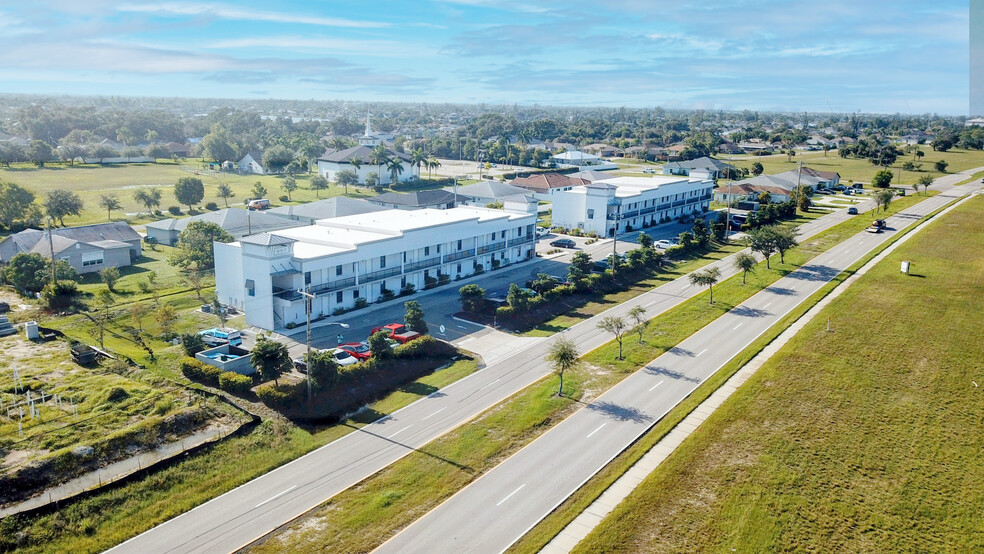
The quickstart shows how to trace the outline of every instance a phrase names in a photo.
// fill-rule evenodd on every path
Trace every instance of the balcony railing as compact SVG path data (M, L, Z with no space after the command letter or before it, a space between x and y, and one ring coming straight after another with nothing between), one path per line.
M527 235L529 236L525 236L509 239L508 244L509 246L513 246L531 242L533 239L532 235Z
M392 268L387 268L359 275L359 283L365 283L386 278L392 276L399 275L402 271L400 267L396 267Z
M344 288L353 286L357 283L355 277L350 277L326 283L315 284L310 287L310 293L317 295L323 294Z
M640 212L639 211L640 215L646 215L652 213L654 213L656 209L655 205L654 207L643 208Z
M410 263L404 265L404 272L409 272L427 268L439 265L443 262L439 257Z
M672 206L671 202L666 204L663 204L658 206L657 209L661 211L664 210L670 209Z
M631 218L635 217L639 215L639 210L632 210L634 211L629 211L622 214L621 218Z
M444 262L447 263L452 262L466 258L471 257L475 255L475 249L469 249L449 254L444 257Z
M504 241L478 247L477 254L483 254L492 251L500 250L506 247L506 243Z
M298 291L290 289L284 289L277 287L273 287L273 296L277 298L283 299L289 301L296 301L302 299L303 297Z
M676 201L672 203L672 207L678 207L686 205L689 202L686 200L682 200L680 201Z

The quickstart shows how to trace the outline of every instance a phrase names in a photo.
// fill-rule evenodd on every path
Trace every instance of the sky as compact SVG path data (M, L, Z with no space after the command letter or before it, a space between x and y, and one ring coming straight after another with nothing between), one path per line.
M779 111L967 114L969 107L969 10L968 1L796 0L606 0L529 0L275 1L195 2L159 0L0 0L0 93L395 101L543 105L775 110Z

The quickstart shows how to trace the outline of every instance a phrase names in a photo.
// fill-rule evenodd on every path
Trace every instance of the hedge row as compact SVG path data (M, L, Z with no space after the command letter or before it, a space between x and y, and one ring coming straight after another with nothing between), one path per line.
M202 362L194 358L186 357L181 360L180 368L184 376L190 380L221 389L240 396L248 394L253 384L253 379L248 376L229 371L224 372L218 368Z

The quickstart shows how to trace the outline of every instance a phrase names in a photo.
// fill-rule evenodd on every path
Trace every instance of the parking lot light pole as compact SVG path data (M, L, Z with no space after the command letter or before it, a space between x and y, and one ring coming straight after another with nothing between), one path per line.
M311 368L311 300L316 297L309 292L310 286L309 284L307 290L299 289L297 292L305 298L306 308L306 353L305 362L307 370L306 374L307 392L308 402L310 402L312 397ZM330 323L345 328L349 328L347 323Z

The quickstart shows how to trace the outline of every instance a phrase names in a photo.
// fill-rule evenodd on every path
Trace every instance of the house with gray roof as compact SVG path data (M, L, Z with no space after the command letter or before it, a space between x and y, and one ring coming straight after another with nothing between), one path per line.
M337 182L339 173L346 170L355 172L359 184L365 184L368 173L373 172L378 173L379 184L384 185L391 184L391 175L386 165L373 165L370 161L374 147L382 146L382 139L372 133L369 117L367 113L365 134L359 139L359 145L342 150L328 149L317 161L318 173L331 182ZM411 163L411 158L406 154L384 147L387 158L400 161L402 170L398 174L397 180L403 182L419 178L419 168ZM353 164L356 159L359 163Z
M47 231L29 229L9 236L0 242L0 262L7 262L17 253L36 253L48 258L53 257L67 261L78 273L88 273L97 272L108 267L124 267L129 266L142 255L141 237L134 229L124 222L113 222L101 224L57 229L52 229L50 238Z
M716 179L721 177L724 170L728 169L733 170L733 166L724 162L704 156L693 160L669 162L663 167L663 175L685 175L689 176L691 171L699 171L708 173L712 178Z
M161 244L173 246L177 243L179 234L193 221L205 221L214 223L236 238L263 232L279 230L305 225L309 223L296 220L283 215L260 211L255 211L238 208L228 208L217 211L179 219L171 218L149 223L145 225L148 238L152 238Z
M240 173L264 174L268 173L262 165L262 152L254 150L246 153L238 163L237 166Z
M504 199L518 195L526 195L531 192L527 189L496 181L483 181L469 185L457 187L457 197L459 205L470 205L485 206L492 203L502 202ZM455 194L455 187L446 187L444 190Z
M318 220L381 211L388 208L371 203L364 199L352 198L340 196L297 205L288 205L270 209L264 213L273 214L286 217L308 225L313 224Z
M453 208L455 200L453 193L445 190L425 190L406 193L390 192L366 199L370 203L384 208L393 209L413 210L426 208L443 209Z

